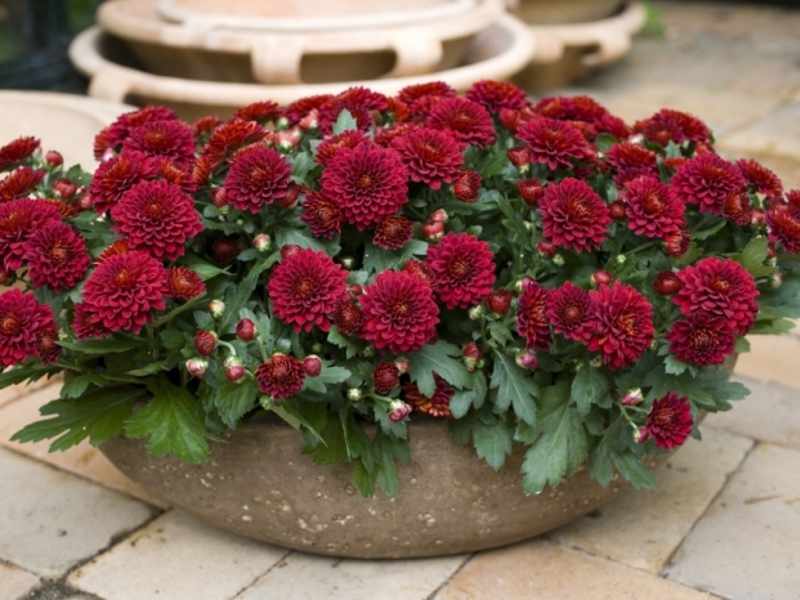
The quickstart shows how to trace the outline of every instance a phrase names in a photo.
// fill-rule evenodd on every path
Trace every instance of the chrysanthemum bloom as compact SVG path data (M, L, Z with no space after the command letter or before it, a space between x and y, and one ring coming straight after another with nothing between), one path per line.
M647 437L653 439L657 447L666 450L681 446L691 433L694 420L691 414L691 408L687 397L678 397L677 392L668 392L665 396L654 401L652 407L647 416L644 432Z
M609 112L603 106L590 97L584 95L569 97L563 96L547 97L542 99L532 108L543 117L568 121L580 121L588 123L593 123Z
M297 124L313 111L318 111L321 106L333 97L331 94L322 94L320 95L314 95L301 98L290 104L284 111L284 115L291 125Z
M35 345L36 349L36 353L43 365L56 363L61 353L61 346L58 345L59 335L54 321L52 327L40 329L36 334L36 340Z
M769 234L769 239L772 243L781 245L786 252L794 254L800 254L800 210L792 205L775 205L766 213L766 222L768 226Z
M626 203L626 215L628 219L628 226L635 234L665 240L670 234L680 231L686 224L684 217L685 206L674 194L670 187L651 177L641 177L628 183L628 187L620 195L620 200Z
M45 201L23 198L0 204L0 269L7 271L14 271L22 266L25 253L24 245L33 235L37 231L43 228L50 223L61 223L61 216L59 210Z
M455 392L444 380L434 373L435 387L434 395L430 398L422 394L422 393L414 383L407 383L402 386L403 398L419 412L435 418L451 419L452 417L449 406L450 401Z
M151 122L160 121L178 121L177 115L172 110L162 106L147 106L141 109L120 115L114 123L98 134L98 138L104 137L106 149L118 149L130 136L132 130ZM101 145L96 139L95 148L95 158L102 160L102 152L98 155Z
M471 203L477 201L481 189L482 181L480 174L472 170L465 170L455 181L452 187L454 195L460 200L464 202Z
M611 286L604 285L588 293L597 308L596 325L588 346L591 352L602 352L603 362L613 370L625 367L635 362L648 348L654 338L653 308L643 295L634 288L623 284L618 280Z
M15 288L0 294L0 364L1 370L9 366L24 362L28 356L36 356L36 336L39 331L55 328L53 313L48 305L40 304L32 293L23 293Z
M185 302L201 294L205 293L206 289L204 284L198 273L188 267L182 266L175 266L168 271L167 282L168 293L173 299Z
M736 190L728 193L723 204L722 214L736 223L741 226L747 225L751 223L753 212L749 194L743 190Z
M513 84L507 82L487 80L481 80L472 85L465 95L467 99L478 103L485 107L492 114L496 114L503 108L518 110L527 104L528 100L525 92L521 89Z
M714 154L700 154L688 160L680 167L671 180L671 185L679 199L686 203L699 204L701 211L711 212L716 215L722 214L726 198L730 192L746 192L746 181L737 168L727 161Z
M40 146L40 141L36 138L28 136L24 136L16 139L5 145L0 148L0 172L17 165L21 162L30 157Z
M348 299L346 281L348 272L338 265L325 252L303 249L298 252L282 260L272 273L268 285L269 295L272 302L275 315L284 322L293 326L296 332L310 331L315 325L323 331L328 331L330 326L329 316L339 302Z
M527 349L537 349L548 350L551 340L551 335L549 323L546 313L547 307L548 290L540 286L537 282L530 280L524 286L523 291L518 300L518 308L516 318L516 324L518 332L525 340Z
M397 250L405 246L411 238L413 233L414 222L401 216L389 216L380 221L376 228L373 243L379 247L388 250Z
M422 126L416 123L408 122L401 123L396 123L384 128L376 129L374 136L374 143L378 146L385 148L389 148L392 142L395 138L403 136L422 127Z
M684 255L689 249L691 242L691 233L688 231L680 231L668 235L665 241L665 251L671 256L677 258Z
M554 170L560 167L568 168L572 166L573 162L592 158L594 154L582 134L574 127L568 123L548 118L538 118L525 123L517 129L516 137L526 143L530 151L532 163L547 165L549 169Z
M667 270L660 273L656 278L653 284L653 288L658 294L666 296L671 296L677 293L683 287L683 283L678 274L671 270Z
M532 206L538 206L539 203L544 195L544 188L541 182L538 178L517 179L516 185L520 196L527 205Z
M333 323L342 334L349 336L359 331L363 324L364 317L363 312L357 302L353 300L346 300L337 304L331 316Z
M450 309L457 307L468 308L477 304L484 300L492 290L495 279L494 257L487 243L470 234L464 233L458 234L451 232L442 238L437 245L431 245L428 249L425 263L431 269L437 284L436 295Z
M373 383L375 391L379 394L384 395L388 394L391 390L399 384L399 370L395 364L387 361L381 361L375 369L372 374Z
M225 182L228 203L238 209L257 214L263 205L269 204L286 195L291 179L291 166L277 150L260 146L252 146L239 151L230 159L231 167Z
M547 185L539 205L545 238L560 246L580 252L599 249L605 239L611 220L607 204L583 181L572 178L566 178L559 183Z
M722 259L712 256L699 261L693 266L688 266L678 273L683 285L673 299L674 303L679 306L683 315L690 315L699 311L703 311L726 320L738 334L743 335L752 327L758 308L756 299L759 295L753 276L739 263L730 259Z
M463 165L463 156L456 141L447 133L427 128L420 128L406 135L395 138L391 144L391 148L397 151L406 166L410 180L427 184L430 188L436 190L440 188L443 183L451 183L460 175Z
M725 319L703 311L699 311L675 322L665 336L665 340L670 341L669 351L680 361L689 363L702 367L722 363L727 355L734 351L735 341L735 331L729 322Z
M656 154L652 151L638 144L625 142L613 145L605 155L607 162L617 171L614 175L614 183L619 187L623 187L640 176L645 176L658 179L659 175Z
M377 350L390 352L396 354L403 352L415 352L432 339L436 333L435 328L439 321L439 310L434 300L431 288L420 277L404 271L398 272L386 270L378 275L373 284L366 286L364 295L360 297L364 318L360 336L372 343Z
M108 160L100 164L96 170L89 189L89 199L99 214L103 214L118 202L122 194L139 182L157 177L159 170L159 165L158 161L139 152L125 152L119 156Z
M234 118L215 129L203 148L201 158L209 163L209 167L212 171L238 150L263 139L267 136L267 131L256 122Z
M36 188L45 176L45 171L39 169L35 170L29 167L23 167L14 171L8 176L0 181L0 204L14 199L23 197Z
M182 167L187 168L194 159L194 137L190 128L180 120L163 120L161 121L152 121L131 129L129 135L122 144L122 151L138 151L148 156L169 158Z
M362 132L358 130L347 130L339 134L328 138L322 141L316 148L316 162L321 165L326 165L338 152L341 148L354 148L363 143L369 142L369 138Z
M277 353L272 356L269 360L259 366L254 374L259 386L259 392L272 396L276 401L290 396L302 390L305 377L305 368L302 361L293 356Z
M427 126L434 129L449 133L456 141L464 145L471 144L479 147L483 147L493 144L496 138L494 128L490 114L482 105L460 97L443 98L432 108L427 119Z
M278 119L281 115L281 109L279 105L272 101L261 101L252 103L240 108L232 115L231 119L240 119L246 121L254 121L263 125L268 122Z
M407 169L395 151L368 144L363 144L353 149L345 148L341 149L324 170L319 181L324 195L336 201L346 222L354 225L361 231L400 211L407 201Z
M192 130L195 137L198 140L203 137L210 136L217 127L221 125L222 121L217 115L207 115L196 120L192 125Z
M301 218L308 226L314 236L318 238L332 238L341 231L341 211L338 204L321 193L315 192L309 192L306 196L303 202L303 212Z
M447 98L455 97L457 94L456 90L441 80L427 83L410 85L404 88L397 94L397 98L406 104L410 106L413 112L415 102L420 98L432 96L436 97Z
M663 109L648 119L637 121L634 126L635 131L642 134L648 140L656 143L665 146L671 141L679 144L686 141L709 143L711 132L707 126L697 118L689 114L674 110Z
M394 97L386 97L387 108L383 112L390 116L389 119L396 123L406 122L411 116L411 110L408 104Z
M196 191L198 186L190 171L182 169L170 159L162 157L159 161L159 166L158 177L172 184L177 186L185 193L190 194Z
M135 251L127 254L112 256L99 265L89 277L83 288L83 301L94 322L113 332L123 330L138 334L144 325L153 322L153 310L162 310L165 306L163 298L168 292L167 283L167 273L161 263L147 253Z
M202 231L203 227L191 196L187 195L177 186L162 180L141 182L125 192L117 204L112 208L111 212L114 223L112 229L127 237L131 249L144 251L159 259L174 260L185 253L185 242Z
M373 125L373 114L388 109L388 104L384 95L362 87L352 87L330 98L319 106L319 128L325 134L330 134L335 123L343 110L348 110L356 121L358 130L367 131Z
M783 184L775 173L754 160L741 159L736 162L736 165L750 187L754 188L757 192L771 198L780 198L783 193Z
M566 338L575 341L587 343L591 337L595 326L596 308L587 291L567 281L559 288L550 290L547 296L547 306L546 315L553 327L554 332L562 335Z
M39 287L46 286L53 291L60 292L71 288L84 277L91 261L85 241L74 228L61 222L53 221L36 231L24 245L25 260L28 265L30 277L34 286Z
M618 139L627 139L633 134L631 127L628 126L623 119L614 115L608 113L604 115L597 121L595 123L598 133L607 133Z
M94 319L94 313L92 308L82 302L76 303L73 318L72 327L78 340L81 340L93 338L102 339L110 336L112 332L100 323L96 323Z
M406 261L403 266L403 270L407 272L415 275L422 279L435 292L437 288L437 284L434 273L429 266L425 263L412 258Z

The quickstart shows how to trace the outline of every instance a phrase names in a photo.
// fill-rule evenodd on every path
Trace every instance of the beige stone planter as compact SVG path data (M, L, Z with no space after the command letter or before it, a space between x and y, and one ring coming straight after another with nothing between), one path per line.
M302 455L303 437L286 425L256 421L231 434L228 443L213 443L210 462L194 466L172 458L154 458L146 452L144 442L120 438L111 439L99 448L124 473L154 495L221 528L262 541L319 554L365 558L427 557L475 551L509 544L535 536L576 519L623 493L630 486L617 476L606 489L590 478L585 467L557 488L529 498L522 493L520 467L525 454L519 446L499 471L494 471L469 447L462 447L450 436L445 422L416 417L410 427L412 465L399 465L401 488L393 499L378 491L374 498L363 499L352 483L350 466L316 467L308 455Z
M155 75L136 68L136 62L119 42L105 35L97 28L87 29L75 39L70 48L70 57L74 65L92 80L89 89L90 96L117 101L129 101L136 104L161 104L174 108L184 119L191 120L210 113L226 117L243 105L257 101L272 100L282 104L287 104L299 98L315 94L338 93L350 86L361 85L386 94L394 94L407 85L443 80L459 90L464 90L480 79L504 79L522 70L528 63L535 50L534 38L524 24L509 15L502 15L495 26L476 35L469 44L463 66L424 75L324 84L294 85L268 85L209 82Z
M608 18L618 12L625 5L625 0L509 0L508 5L525 22L534 25L550 25L580 23L586 23Z

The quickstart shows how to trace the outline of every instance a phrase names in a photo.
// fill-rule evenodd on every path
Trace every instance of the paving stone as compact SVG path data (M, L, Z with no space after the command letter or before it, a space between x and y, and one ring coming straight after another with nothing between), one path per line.
M93 560L77 569L68 577L67 584L110 600L155 600L178 599L207 600L229 600L286 556L286 550L233 535L211 527L180 511L170 511Z
M800 339L796 336L783 334L778 336L770 335L753 335L747 337L751 348L750 352L739 355L734 372L738 376L753 380L767 382L774 382L787 387L800 388L800 371L797 366L800 355Z
M723 486L729 473L736 469L753 443L751 439L703 427L703 441L691 439L658 470L658 487L657 491L635 490L574 523L550 533L548 537L624 564L652 572L657 574Z
M545 600L709 600L712 596L665 580L657 576L597 557L544 540L535 540L514 546L477 555L436 595L435 600L492 600L497 598Z
M665 572L669 579L709 591L734 600L797 600L800 587L800 479L796 476L800 469L800 452L769 444L759 444L752 452L678 550Z
M800 451L800 390L786 388L778 385L747 380L741 380L751 391L751 395L742 401L734 402L734 410L709 415L704 423L710 427L722 429L746 436L761 441L766 441L791 447Z
M800 160L800 100L779 108L746 127L719 138L719 146L724 149L788 157Z
M62 470L70 472L163 509L169 507L166 503L152 496L121 473L100 451L93 447L85 440L79 444L63 452L48 452L52 440L45 440L35 443L21 443L9 441L12 435L26 425L40 419L39 407L58 397L59 385L46 388L19 399L5 406L0 406L0 445L54 466Z
M0 598L7 600L23 600L41 583L38 577L14 566L0 563Z
M356 560L343 560L294 552L253 585L238 596L235 600L264 600L278 598L282 600L331 599L346 598L350 600L425 600L467 560L468 556L460 556L419 560L374 561Z
M55 385L53 379L48 380L44 378L30 384L22 383L7 387L0 390L0 407L6 404L22 397L46 386Z
M0 558L41 576L57 578L79 562L88 558L109 545L112 539L139 526L153 516L153 510L145 504L76 477L56 470L0 447L0 471L3 475L3 492L0 496L0 520L3 524L3 534L0 538Z

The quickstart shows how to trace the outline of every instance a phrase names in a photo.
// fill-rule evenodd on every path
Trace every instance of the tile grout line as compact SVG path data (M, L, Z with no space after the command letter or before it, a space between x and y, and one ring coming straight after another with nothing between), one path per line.
M450 585L457 576L475 556L480 553L472 553L467 556L461 565L452 573L430 594L424 600L435 600L438 594Z
M264 572L256 576L253 580L238 591L234 595L230 596L228 600L234 600L250 588L261 579L265 577L297 551L290 549L285 549L286 553L277 560Z

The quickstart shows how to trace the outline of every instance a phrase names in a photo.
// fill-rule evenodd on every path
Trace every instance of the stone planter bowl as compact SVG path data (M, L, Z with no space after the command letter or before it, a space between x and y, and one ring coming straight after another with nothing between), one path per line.
M154 495L223 529L262 541L317 554L373 559L441 556L476 551L514 543L566 524L622 494L630 487L618 474L606 489L590 478L584 466L564 484L533 497L522 494L520 469L525 449L518 446L498 472L477 457L473 447L462 447L449 435L446 422L417 417L410 426L411 464L397 465L401 483L397 496L390 498L378 489L373 498L363 499L352 483L350 465L316 466L309 455L300 454L304 444L300 434L286 425L265 420L252 422L229 435L228 443L212 442L211 460L205 464L191 465L171 457L156 458L148 454L142 441L116 437L99 446L101 451L126 475Z
M625 0L513 0L508 3L512 11L524 21L534 25L546 25L584 23L605 19L617 13L625 4Z
M317 94L336 94L351 86L364 86L390 96L409 85L442 80L459 90L465 90L476 81L484 79L505 79L525 68L535 50L534 38L526 26L510 15L501 15L496 24L487 30L481 32L471 40L462 65L443 71L422 75L322 84L283 85L235 84L192 80L151 74L139 68L136 60L118 40L101 32L98 27L87 29L75 38L70 48L70 57L76 68L90 78L89 95L119 102L124 101L139 105L150 104L162 104L174 109L183 118L190 121L209 114L227 117L240 107L249 103L266 100L287 104L301 97Z
M100 6L97 21L106 32L123 40L147 71L157 75L201 81L277 84L316 84L376 79L380 77L406 77L455 68L460 63L474 35L490 27L503 12L502 0L440 0L431 7L419 6L419 0L412 0L406 12L370 12L328 19L321 17L339 3L234 2L231 8L239 7L241 12L224 15L203 12L197 17L191 12L179 23L164 20L157 9L166 7L180 16L188 10L181 5L196 5L210 9L206 2L165 2L161 0L113 0ZM268 18L257 13L277 12L291 16ZM250 8L257 14L247 18L242 11ZM364 2L350 1L365 10ZM385 7L385 1L377 3L377 8ZM300 14L292 8L304 7ZM390 5L399 10L396 1Z

